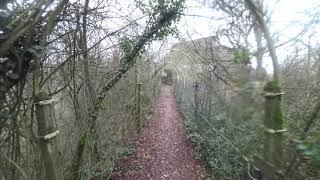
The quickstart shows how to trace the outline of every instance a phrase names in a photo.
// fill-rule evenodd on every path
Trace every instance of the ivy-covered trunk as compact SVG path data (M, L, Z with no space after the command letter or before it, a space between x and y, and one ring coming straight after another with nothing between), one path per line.
M248 8L257 22L259 26L264 35L272 62L273 68L273 80L267 83L264 88L265 94L265 110L264 129L265 131L264 144L263 173L266 179L279 179L279 176L281 176L281 167L283 159L283 134L285 131L283 128L283 120L281 104L282 102L281 96L284 94L281 91L281 86L280 69L276 52L275 46L268 27L264 18L264 14L262 8L257 5L255 1L251 0L244 0Z
M38 143L41 154L41 158L42 162L43 162L47 180L58 180L57 170L55 162L54 149L51 143L50 136L50 134L54 133L54 129L48 125L50 120L51 122L52 120L50 114L52 111L51 107L52 108L50 103L51 99L46 93L42 92L37 92L35 95L35 105L38 130Z
M264 125L265 131L264 136L265 134L264 141L264 151L263 158L265 162L265 179L278 179L277 173L280 172L281 167L283 158L283 116L281 108L281 94L282 96L281 90L279 86L276 82L272 81L266 84L264 89L265 93L265 112Z
M169 2L159 1L159 6L155 6L152 10L158 13L162 13L158 16L152 12L150 15L150 26L147 26L144 32L139 36L132 40L127 40L122 43L122 47L124 54L120 61L121 63L119 68L114 74L103 86L100 91L96 96L96 100L93 105L89 110L89 120L90 124L88 130L82 134L77 144L76 155L73 161L72 166L72 170L73 174L78 173L80 168L81 159L82 159L85 147L86 146L91 135L95 134L95 126L98 116L98 114L101 109L104 99L111 88L118 83L118 82L123 76L126 73L135 65L136 59L139 55L142 49L149 43L154 40L163 38L171 33L172 33L172 22L177 21L180 17L180 12L182 11L184 0L179 0L175 2ZM77 179L74 175L71 179ZM168 3L170 4L163 4Z
M141 68L140 70L141 66L140 62L142 60L138 58L136 63L135 66L135 105L134 112L136 124L136 129L137 133L140 133L141 131L141 107L142 93L141 95L142 90L142 86L140 74Z
M35 66L36 68L33 74L33 91L35 110L38 132L37 134L38 138L38 145L40 150L40 154L41 162L43 163L47 180L58 180L57 166L55 159L56 158L55 153L55 147L54 149L55 144L52 142L52 138L57 135L57 131L54 130L53 125L52 111L53 111L52 103L52 99L48 94L41 90L40 83L41 74L40 63L40 59L37 57Z

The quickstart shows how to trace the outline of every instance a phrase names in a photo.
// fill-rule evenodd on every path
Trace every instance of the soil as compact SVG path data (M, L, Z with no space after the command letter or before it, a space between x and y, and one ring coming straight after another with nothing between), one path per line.
M119 171L115 173L111 179L122 180L158 180L162 179L179 180L194 180L203 179L205 176L205 171L203 166L200 161L193 158L192 151L192 146L186 136L185 126L180 114L177 109L176 99L175 98L172 87L164 85L161 89L161 91L156 103L155 113L149 124L145 127L140 136L140 139L136 142L137 146L136 150L134 154L124 158L120 162L120 166Z

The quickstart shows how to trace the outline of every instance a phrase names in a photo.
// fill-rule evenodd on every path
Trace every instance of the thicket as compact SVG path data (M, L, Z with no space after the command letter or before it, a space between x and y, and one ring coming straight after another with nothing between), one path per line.
M215 36L184 42L192 45L185 49L175 46L185 53L184 61L193 73L191 76L187 69L183 81L177 79L175 85L177 100L181 111L185 118L190 139L195 143L199 158L204 160L213 178L222 179L261 179L262 176L267 179L319 179L319 105L319 73L320 68L318 52L319 52L319 44L311 39L316 35L312 34L306 38L309 28L317 24L319 15L316 11L311 12L314 21L310 22L301 33L294 38L284 43L280 43L272 38L268 27L267 16L268 9L265 9L263 1L250 1L208 0L205 5L221 13L225 24L213 30ZM262 67L262 61L271 60L262 58L269 52L273 66L273 73L268 75ZM294 49L291 55L283 58L280 66L277 61L276 50L288 51ZM235 51L234 53L219 52L219 48ZM256 59L257 68L253 68L249 63ZM173 62L177 61L177 56L171 56ZM251 42L252 36L255 41Z
M198 81L198 101L199 105L195 107L195 86L191 83L186 84L184 90L181 86L177 85L176 90L176 94L178 101L179 108L184 118L187 127L189 139L195 144L195 152L197 157L203 160L208 169L208 173L212 179L248 179L247 168L253 169L252 164L248 164L244 158L253 158L252 156L257 150L261 143L259 139L259 133L261 136L262 111L257 111L256 107L251 104L255 102L251 99L251 94L250 89L244 90L238 94L231 98L230 102L218 100L223 97L222 91L224 91L215 78L212 78L216 80L209 81L205 80ZM209 95L210 85L214 86Z
M255 172L255 163L256 155L263 154L263 134L264 130L263 123L264 118L263 93L261 82L247 82L235 91L233 91L229 101L223 98L221 91L225 91L217 79L209 81L201 76L201 80L196 82L199 90L195 91L195 85L187 80L188 83L184 85L182 81L176 83L176 95L179 108L184 118L187 127L189 139L194 143L196 156L204 161L213 179L248 179L248 167L252 176ZM318 80L319 66L318 56L315 54L310 62L306 61L306 56L302 56L298 59L287 58L286 64L282 65L281 72L283 75L284 89L285 94L283 97L284 116L286 121L285 127L287 131L285 138L285 157L283 166L285 179L319 179L319 126L317 122L310 122L310 118L314 116L313 112L319 100L319 90L320 85ZM195 93L198 93L198 105L195 104ZM243 157L250 159L249 164ZM214 90L209 90L211 84ZM310 73L306 74L307 68ZM307 133L305 129L309 129Z
M137 135L152 112L154 101L159 89L159 77L163 68L172 73L178 105L185 120L190 140L194 143L197 156L203 160L208 168L209 175L216 179L258 179L261 173L266 172L284 179L319 179L320 149L319 119L320 103L320 66L319 46L312 34L306 42L305 35L313 24L318 24L320 16L317 10L312 13L313 19L303 32L288 42L277 44L269 30L267 12L261 0L207 0L203 3L222 16L225 24L212 32L212 36L195 41L183 41L181 47L174 45L169 53L176 52L171 57L155 56L153 41L162 40L177 31L176 25L183 14L184 0L135 1L131 2L81 0L77 1L62 0L58 1L47 0L27 1L3 0L0 4L0 179L82 179L101 178L113 171L115 160L124 154L132 153L132 148L124 145L128 138ZM282 47L296 50L278 65L276 51ZM262 67L263 57L269 51L274 71L271 76ZM271 100L274 106L268 106L269 113L268 120L277 121L275 127L270 127L266 118L265 100ZM264 171L259 164L270 160L275 166ZM253 69L249 64L254 57L258 68ZM264 142L276 141L274 145ZM278 153L269 153L274 150Z
M33 1L24 1L6 0L0 2L0 140L0 179L46 179L50 180L63 179L79 179L106 178L113 170L116 158L133 150L123 145L129 138L136 135L151 114L159 83L159 68L161 68L149 47L153 41L162 40L175 31L175 23L180 19L180 15L183 9L184 1L132 1L125 5L115 1L93 1L89 0L73 1L64 0L58 1L45 0Z

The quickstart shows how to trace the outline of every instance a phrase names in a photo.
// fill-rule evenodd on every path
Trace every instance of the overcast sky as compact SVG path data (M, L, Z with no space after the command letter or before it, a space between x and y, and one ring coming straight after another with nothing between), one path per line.
M302 26L310 20L310 17L307 16L305 12L314 8L320 5L319 0L265 0L265 5L271 15L271 25L270 29L274 32L281 33L287 38L300 32ZM188 16L184 17L181 22L182 26L180 27L182 32L187 28L192 34L195 37L199 36L200 37L204 36L209 33L210 35L210 28L219 25L219 22L209 18L217 16L213 10L206 8L202 6L195 0L187 0L187 7L186 14L204 16L202 17L194 16L196 17Z
M273 34L278 37L279 43L284 42L294 37L302 31L307 23L311 20L311 17L307 16L306 12L311 10L319 6L320 4L319 0L265 0L265 6L268 10L271 15L270 24L270 29ZM212 29L222 25L224 21L219 21L209 18L220 16L209 8L201 7L197 0L186 0L188 9L186 10L186 14L193 15L198 15L196 16L189 16L183 17L180 23L179 28L183 37L188 38L187 31L194 38L206 37L212 35ZM278 49L279 62L283 62L285 58L293 49L289 45ZM265 58L265 62L264 66L267 68L268 72L272 71L270 60L266 54ZM316 34L320 32L315 28L311 32Z

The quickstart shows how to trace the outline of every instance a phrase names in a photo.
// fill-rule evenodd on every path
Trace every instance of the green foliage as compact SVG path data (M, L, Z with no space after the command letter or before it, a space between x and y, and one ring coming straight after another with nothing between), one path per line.
M199 111L200 115L196 118L194 114L195 109L191 102L195 91L191 88L184 88L182 93L180 89L176 90L177 93L177 97L182 96L178 104L183 115L187 129L190 141L195 144L195 155L203 161L207 168L207 174L214 179L230 179L235 180L244 179L248 179L247 172L247 168L248 166L242 155L245 155L247 158L252 159L254 154L256 154L262 144L259 140L263 132L260 126L263 119L262 105L258 103L262 99L257 99L257 97L251 97L251 94L248 89L245 89L230 98L231 103L226 109L222 109L219 103L220 102L214 94L212 98L213 99L210 116L208 116L208 109L200 106ZM208 96L200 96L200 102L205 103ZM185 87L193 87L190 84Z
M134 43L135 41L126 37L122 38L122 43L120 47L121 47L122 51L126 54L130 54L132 52Z
M310 159L311 164L319 168L320 166L320 144L318 143L311 143L307 141L295 140L296 144L297 144L296 147L299 152L304 156ZM318 142L320 139L320 132L318 136Z
M156 32L152 38L152 40L161 40L165 37L171 34L175 34L177 32L176 23L180 20L182 12L183 13L185 0L161 0L153 1L155 0L150 0L147 2L140 0L136 0L136 5L143 13L149 17L149 22L148 20L149 27L148 27L150 31L156 31ZM160 23L162 27L155 29L151 29L150 25L154 24L161 19Z
M264 91L269 92L278 93L280 92L280 88L279 83L278 81L271 81L267 82L264 88Z
M233 60L238 63L241 63L248 64L250 60L250 54L248 50L244 49L242 49L242 48L234 52L233 56Z
M117 152L118 156L122 157L123 156L127 156L132 155L135 151L136 150L132 147L128 147L130 146L126 147L119 147L121 148L117 149Z
M113 171L115 167L113 165L111 161L107 162L104 165L104 169L98 170L97 169L98 167L87 164L80 169L80 171L81 177L80 175L79 180L90 180L94 178L92 177L103 177L107 174Z
M121 46L120 46L124 55L123 56L120 60L120 62L122 66L123 71L127 71L130 68L129 65L128 61L131 61L131 59L127 57L131 54L132 54L135 43L135 40L130 39L126 37L125 37L121 39L123 40L122 41Z
M124 73L133 66L134 62L134 58L137 58L146 45L150 44L153 40L161 40L173 33L176 32L176 23L180 20L181 14L184 8L184 0L163 0L153 1L149 0L148 5L141 1L136 1L136 6L141 9L144 14L148 16L149 20L145 30L142 35L136 37L132 39L126 37L122 39L123 43L121 43L121 47L124 53L123 57L121 59L122 66L121 68L121 72Z
M202 127L188 112L184 112L184 117L188 132L188 137L195 146L195 157L202 159L209 170L208 174L212 174L212 177L219 179L242 179L239 177L243 177L244 168L246 167L240 154L235 149L231 147L230 143L225 141L219 134L214 131L207 125L206 128ZM217 130L222 134L231 134L232 128L224 126L220 123L227 121L227 117L223 114L217 113L219 114L215 114L211 120L212 125L216 125L221 124L221 127ZM243 136L243 138L248 138L247 140L241 139L242 143L250 141L250 138L247 136Z

